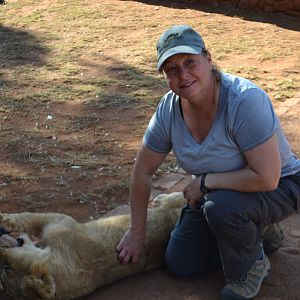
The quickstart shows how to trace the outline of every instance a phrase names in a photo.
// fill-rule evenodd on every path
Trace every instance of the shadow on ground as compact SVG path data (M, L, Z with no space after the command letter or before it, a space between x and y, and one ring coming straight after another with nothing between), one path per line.
M224 4L216 3L207 4L204 0L203 2L198 4L192 3L184 3L184 1L150 0L137 0L140 2L151 5L162 6L173 8L190 9L202 11L211 13L215 13L222 14L227 16L236 17L250 21L266 23L275 24L279 27L291 30L300 31L300 20L299 16L294 16L285 14L278 12L267 12L258 10L244 9L239 8L234 6L234 4L225 2ZM133 1L131 0L125 0L128 1Z
M33 34L27 31L3 26L0 25L0 57L2 65L6 66L15 67L22 65L32 64L37 66L41 66L45 64L45 59L49 52L49 49Z

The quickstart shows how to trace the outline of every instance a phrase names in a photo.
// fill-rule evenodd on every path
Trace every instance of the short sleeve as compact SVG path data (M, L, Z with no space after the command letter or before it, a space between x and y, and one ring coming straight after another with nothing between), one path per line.
M167 153L171 151L172 146L170 134L171 128L171 120L172 114L171 109L168 104L168 100L167 97L164 97L159 104L156 111L152 117L145 132L143 139L143 143L146 147L155 152L162 153Z
M234 117L233 131L233 135L238 145L242 151L250 150L268 140L275 132L277 122L277 118L272 105L266 93L259 89L252 88L254 89L249 89L243 92L240 99L239 104Z

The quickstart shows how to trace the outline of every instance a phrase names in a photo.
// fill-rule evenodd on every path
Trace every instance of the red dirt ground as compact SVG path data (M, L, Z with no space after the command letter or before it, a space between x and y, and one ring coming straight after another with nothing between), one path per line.
M45 212L55 211L69 214L81 222L101 216L120 205L128 203L128 183L137 148L154 107L143 102L127 102L122 99L115 102L102 102L89 92L77 101L49 102L38 105L31 99L23 99L22 106L12 102L0 108L0 206L1 212L13 213L22 211ZM254 41L264 41L272 56L286 50L286 55L264 60L257 59L262 48L252 53L233 52L224 48L225 58L219 55L217 63L224 69L234 66L250 65L255 71L257 82L272 85L274 78L285 79L291 74L299 77L299 38L300 22L296 17L260 12L239 11L229 6L186 6L176 1L92 1L85 4L91 7L99 6L99 10L109 16L106 20L110 38L99 37L99 43L86 51L77 62L85 71L85 78L100 78L104 75L116 80L124 78L123 68L130 66L141 66L151 74L155 74L155 60L147 53L143 53L143 47L154 47L157 36L168 26L175 23L185 23L204 28L209 44L217 50L215 39L223 36L232 40L248 36ZM203 279L196 278L185 280L174 278L163 269L123 280L101 290L85 299L114 299L213 300L218 299L218 292L224 284L222 274L215 274ZM258 300L300 300L300 256L282 251L271 257L273 271ZM18 80L10 75L14 63L0 61L0 100L4 99L5 92L1 84L2 78L16 99L25 89L35 91L39 88L38 84L18 84ZM294 150L299 156L299 106L282 116L282 122ZM299 239L292 237L289 232L300 227L298 215L284 224L287 247L300 247ZM24 17L35 9L46 9L60 2L42 1L30 7L15 8L16 15ZM114 83L106 83L106 90L112 95L122 95L128 92L128 86L119 86ZM80 26L77 31L70 28L59 33L71 43L80 32ZM158 86L148 90L158 99L167 88ZM14 31L3 30L0 24L0 38L7 39ZM269 89L276 108L282 103L274 100L276 90ZM214 24L224 25L216 35ZM283 41L280 49L275 42L275 38ZM266 38L273 33L273 43ZM39 32L39 27L32 27L33 31ZM142 51L136 55L134 47ZM116 39L119 44L113 44Z

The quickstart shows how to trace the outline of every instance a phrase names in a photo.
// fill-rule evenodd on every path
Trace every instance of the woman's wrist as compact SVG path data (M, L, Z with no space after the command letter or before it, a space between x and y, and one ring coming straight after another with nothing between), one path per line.
M208 173L204 173L201 175L200 182L200 190L202 194L206 194L210 192L210 189L207 187L205 183L206 177Z

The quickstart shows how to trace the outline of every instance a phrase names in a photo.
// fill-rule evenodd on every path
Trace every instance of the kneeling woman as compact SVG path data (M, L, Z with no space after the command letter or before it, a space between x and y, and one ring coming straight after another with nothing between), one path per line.
M139 149L131 179L130 194L132 219L131 225L118 246L119 258L122 263L137 262L143 246L146 222L146 210L151 189L152 176L172 149L180 165L186 172L193 174L195 178L183 191L188 205L183 209L181 217L172 233L166 252L166 265L171 271L180 276L190 276L203 273L222 267L228 282L221 293L222 299L250 299L258 294L262 283L270 268L270 264L264 250L263 229L282 220L297 210L300 200L300 162L292 152L267 94L253 83L243 78L221 72L213 65L211 55L207 49L201 36L189 26L175 25L164 32L157 42L158 68L164 75L170 90L162 99L146 130L142 144ZM273 238L281 241L282 237L280 230L274 232Z

